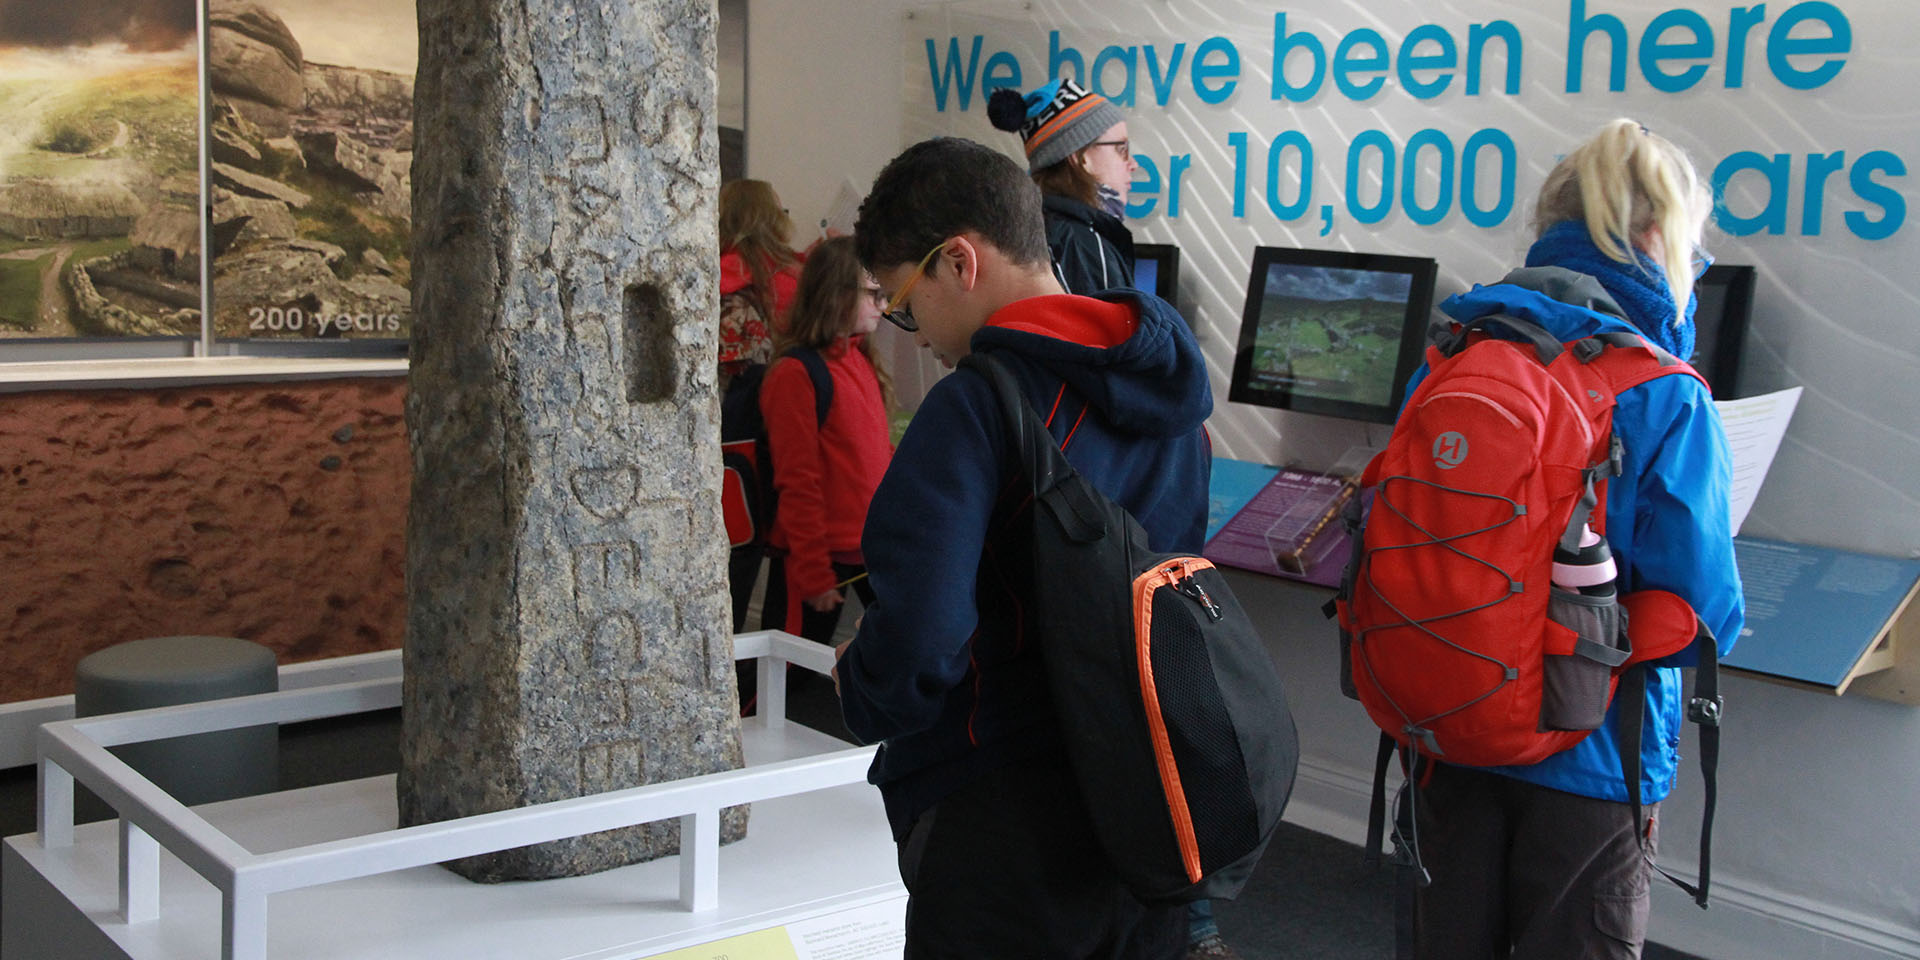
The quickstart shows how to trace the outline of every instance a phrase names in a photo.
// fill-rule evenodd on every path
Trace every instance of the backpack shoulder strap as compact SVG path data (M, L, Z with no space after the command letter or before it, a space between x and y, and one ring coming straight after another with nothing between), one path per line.
M1607 376L1617 394L1663 376L1679 374L1690 375L1710 390L1710 386L1695 368L1640 335L1621 331L1612 331L1587 338L1605 346L1589 361Z
M823 426L831 409L834 397L834 384L824 360L816 349L808 347L796 347L788 351L787 355L799 360L807 370L815 393L816 426Z
M1709 906L1712 834L1717 801L1717 769L1719 757L1721 716L1724 703L1718 690L1718 652L1712 633L1701 623L1702 649L1695 677L1694 692L1687 705L1686 718L1698 726L1699 758L1704 790L1698 859L1697 884L1687 883L1655 864L1655 869L1690 896L1702 910ZM1651 664L1635 664L1622 675L1616 696L1619 719L1615 737L1637 834L1644 836L1641 794L1641 746L1646 708L1645 675Z
M1005 364L988 353L969 353L958 365L985 377L998 398L1008 436L1018 459L1017 465L1031 480L1034 500L1049 500L1056 505L1055 513L1068 536L1082 543L1102 536L1107 531L1100 500L1104 497L1069 463L1043 421L1024 396L1015 377Z
M959 366L973 371L986 379L998 400L1003 422L1021 467L1032 480L1035 494L1043 493L1074 472L1036 412L1027 401L1012 373L1003 362L989 354L971 353L960 361Z
M1478 340L1474 334L1489 332L1496 327L1503 327L1534 348L1536 357L1543 366L1551 364L1562 352L1563 344L1538 324L1510 314L1494 313L1475 318L1463 325L1444 321L1430 325L1428 332L1429 343L1438 349L1443 357L1453 357Z

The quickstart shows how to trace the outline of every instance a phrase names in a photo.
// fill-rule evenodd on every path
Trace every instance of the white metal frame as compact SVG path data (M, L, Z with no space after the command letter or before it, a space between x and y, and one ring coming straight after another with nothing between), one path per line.
M159 917L159 850L164 847L222 892L222 960L266 960L269 895L676 817L681 828L680 903L689 912L711 911L718 906L720 813L725 807L862 782L874 748L857 747L826 754L304 846L268 854L253 854L107 751L112 746L269 723L289 723L391 708L400 705L401 679L394 677L50 723L39 728L36 745L39 786L37 840L48 849L75 843L73 799L76 780L97 794L119 814L119 917L131 925ZM789 663L827 675L834 665L833 649L776 630L736 636L736 659L757 659L759 701L754 718L771 728L785 725L785 674Z

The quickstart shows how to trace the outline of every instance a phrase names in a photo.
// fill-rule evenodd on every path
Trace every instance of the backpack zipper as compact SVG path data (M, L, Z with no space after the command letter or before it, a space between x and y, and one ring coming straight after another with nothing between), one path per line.
M1223 612L1190 572L1184 578L1176 582L1175 587L1177 592L1194 600L1202 606L1210 622L1219 622L1223 617Z

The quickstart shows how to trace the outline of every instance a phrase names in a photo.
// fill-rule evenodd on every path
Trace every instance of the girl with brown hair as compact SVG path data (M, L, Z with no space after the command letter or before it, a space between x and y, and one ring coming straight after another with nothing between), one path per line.
M793 223L769 182L743 179L724 184L719 195L719 217L721 318L719 355L723 384L750 363L764 363L772 357L772 334L780 327L797 288L802 257L789 247Z
M766 623L823 643L831 641L848 586L871 601L860 545L868 504L893 455L887 411L893 402L891 383L872 341L882 307L879 286L859 265L851 237L824 240L808 257L784 330L775 337L776 357L766 374L759 397L773 463L773 483L779 499L769 540L776 557L765 598ZM816 354L831 382L831 402L822 419L804 353Z

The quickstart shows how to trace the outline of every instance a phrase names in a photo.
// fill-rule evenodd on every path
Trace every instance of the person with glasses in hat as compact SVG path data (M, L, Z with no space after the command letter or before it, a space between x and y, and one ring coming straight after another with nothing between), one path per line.
M1127 125L1121 111L1103 96L1089 91L1070 79L1057 79L1025 95L1007 87L995 90L988 100L989 119L997 128L1021 134L1032 178L1042 191L1049 249L1060 279L1069 293L1089 295L1113 288L1133 286L1134 247L1131 232L1124 224L1126 198L1137 166L1133 163Z
M863 742L881 742L868 775L883 797L908 895L905 958L1029 957L1174 960L1186 952L1185 907L1142 904L1122 886L1093 832L1084 797L1069 767L1030 617L1049 600L1029 587L1031 490L989 379L969 367L932 384L871 500L861 544L874 597L834 670L847 727ZM1075 470L1137 518L1154 550L1194 549L1205 535L1211 458L1202 426L1213 406L1204 360L1184 321L1168 304L1137 291L1117 290L1094 297L1067 295L1051 268L1039 189L1007 155L967 139L937 138L911 146L883 169L860 210L854 236L859 257L889 297L883 316L950 366L971 354L989 355L1009 369Z

